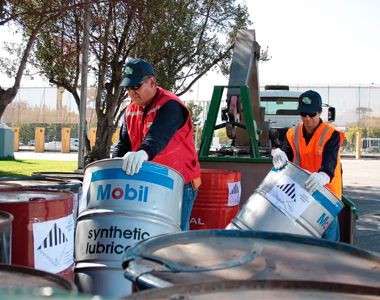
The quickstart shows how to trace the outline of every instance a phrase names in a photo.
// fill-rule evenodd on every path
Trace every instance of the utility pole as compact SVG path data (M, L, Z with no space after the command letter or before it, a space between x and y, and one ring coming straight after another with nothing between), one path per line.
M89 46L90 19L90 4L89 0L84 0L84 27L83 34L82 57L81 80L80 112L79 137L78 162L78 170L84 170L85 145L85 139L87 135L86 113L87 105L87 84L88 68Z

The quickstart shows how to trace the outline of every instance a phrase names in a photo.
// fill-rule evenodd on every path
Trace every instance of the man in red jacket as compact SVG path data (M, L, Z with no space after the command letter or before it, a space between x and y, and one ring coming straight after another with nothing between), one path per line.
M189 230L189 222L197 191L201 183L200 172L200 167L193 137L193 127L189 110L175 94L156 85L156 79L153 67L145 60L137 58L129 60L126 65L125 72L121 85L127 89L131 102L126 109L120 133L120 139L113 152L113 157L123 157L123 170L130 176L140 171L143 161L153 161L167 166L179 172L184 178L184 187L181 220L181 230Z

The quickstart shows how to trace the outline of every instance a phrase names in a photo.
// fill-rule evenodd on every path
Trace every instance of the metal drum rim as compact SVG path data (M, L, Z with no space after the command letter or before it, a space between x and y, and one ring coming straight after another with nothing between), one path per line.
M7 271L11 273L19 273L25 275L25 274L38 276L42 278L46 278L52 282L62 286L65 290L70 292L75 293L78 291L76 285L72 282L66 279L61 276L45 271L26 266L16 265L12 265L4 264L0 263L0 273L4 271L6 272Z
M163 168L168 169L174 172L179 176L180 176L183 182L184 182L184 177L176 170L163 164L152 161L146 161L142 164L149 164L154 166L158 166ZM124 159L120 158L106 158L108 159L103 159L92 162L86 166L84 170L84 174L87 172L85 171L91 167L92 167L98 163L102 162L111 161L121 161Z
M233 290L239 287L242 291L251 290L274 290L272 289L291 291L305 290L309 292L315 291L320 292L346 293L358 295L373 296L380 295L380 288L368 286L352 284L328 282L307 281L283 280L269 279L271 280L214 280L214 281L191 283L186 283L178 285L171 285L166 287L162 287L158 289L150 289L141 291L122 299L139 299L153 297L159 297L170 296L167 292L173 291L177 295L207 295L208 293L233 292L239 292L239 290Z
M148 249L152 250L151 253L166 246L172 245L175 243L184 243L194 241L194 237L219 237L223 238L228 237L251 238L268 239L269 237L271 241L290 242L295 242L299 244L314 246L345 252L358 257L369 259L380 263L380 256L376 254L348 244L337 242L333 242L329 240L294 234L264 231L238 230L201 230L180 232L167 234L149 238L149 239L141 241L127 249L124 254L123 257L122 267L125 269L130 261L137 259L144 259L144 258L158 262L164 265L170 265L170 262L154 255L143 253Z

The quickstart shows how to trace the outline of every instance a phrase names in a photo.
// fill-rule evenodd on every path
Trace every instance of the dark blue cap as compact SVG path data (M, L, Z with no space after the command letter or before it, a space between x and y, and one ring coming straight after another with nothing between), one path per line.
M141 83L142 79L146 76L155 76L155 73L153 67L145 60L138 58L134 58L136 59L130 59L127 63L125 67L123 79L122 80L120 86L125 87L130 87L137 86Z
M300 113L313 113L320 112L322 108L322 99L319 93L316 92L312 90L308 90L300 95L299 98L299 105L297 111Z

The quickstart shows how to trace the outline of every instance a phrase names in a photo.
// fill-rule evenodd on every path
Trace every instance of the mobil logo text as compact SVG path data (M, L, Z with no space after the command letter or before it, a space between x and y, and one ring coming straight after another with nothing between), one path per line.
M102 184L97 184L95 188L96 199L97 201L110 200L118 200L133 201L146 202L148 201L149 187L145 185L133 185L129 183L125 183L124 185L116 185L109 183Z

